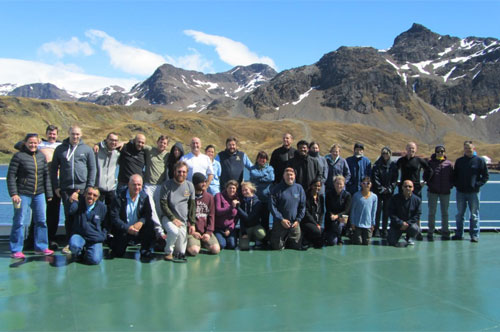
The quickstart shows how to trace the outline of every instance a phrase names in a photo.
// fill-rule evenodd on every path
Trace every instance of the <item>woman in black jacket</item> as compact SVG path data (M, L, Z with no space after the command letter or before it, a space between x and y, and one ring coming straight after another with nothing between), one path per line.
M37 134L27 134L20 152L17 152L10 161L7 178L8 191L14 206L14 211L13 224L10 236L10 248L13 258L24 259L23 249L24 233L24 225L28 226L31 208L33 215L33 221L35 226L34 235L34 245L36 254L48 255L52 255L53 251L48 248L48 240L46 218L46 195L49 202L52 198L52 190L47 163L45 157L38 149L39 139Z
M325 220L325 239L326 245L332 246L338 244L342 244L342 240L341 238L342 232L348 220L348 216L350 212L351 204L351 196L349 192L345 190L345 178L340 175L333 178L334 189L327 192L325 203L326 207Z
M306 210L305 215L301 222L301 231L303 232L306 245L311 244L316 248L321 248L323 245L323 240L321 228L321 224L323 220L325 211L324 204L324 196L320 194L322 186L321 178L317 178L312 181L307 191Z

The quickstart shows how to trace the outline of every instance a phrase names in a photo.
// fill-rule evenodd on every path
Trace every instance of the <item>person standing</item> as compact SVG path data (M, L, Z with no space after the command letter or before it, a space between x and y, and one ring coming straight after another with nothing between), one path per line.
M392 197L390 204L390 216L391 224L387 239L388 244L392 246L399 246L399 240L405 232L407 245L414 245L413 239L416 238L421 231L420 227L421 207L421 199L417 195L413 194L414 185L411 180L405 180L402 186L402 191Z
M238 150L237 145L237 141L236 137L232 136L226 139L226 150L219 152L216 158L220 163L221 167L221 173L220 177L221 189L230 180L236 180L240 185L243 180L244 170L245 167L249 172L252 166L252 164L247 155L243 152Z
M9 240L11 253L11 257L17 259L24 259L23 249L24 233L24 225L28 223L31 209L33 214L34 230L34 246L36 254L48 255L52 255L54 252L48 248L48 240L46 218L46 197L50 202L53 193L46 160L45 156L38 149L39 140L37 134L27 134L24 140L24 146L12 158L10 162L7 174L7 181L8 191L14 206L13 226L12 226Z
M308 190L311 183L314 179L319 178L321 179L321 170L318 161L312 157L308 154L309 150L307 141L302 140L297 143L297 150L293 159L290 160L288 166L293 168L295 171L295 182L303 187L304 191Z
M82 141L82 130L78 125L72 125L69 130L69 137L65 139L61 145L55 149L50 169L51 180L56 195L62 198L64 208L66 235L68 241L72 234L73 218L69 215L70 199L77 200L79 192L83 192L88 187L92 187L95 185L96 173L96 166L95 155L92 149ZM62 249L64 254L70 253L68 245Z
M202 173L207 179L207 183L210 187L214 172L212 165L212 162L209 157L201 152L201 140L197 137L193 137L190 144L191 152L185 155L181 159L181 161L185 162L188 168L187 180L191 181L194 173Z
M409 180L412 181L414 188L413 194L414 194L421 198L421 192L422 188L421 181L421 172L424 171L429 179L432 175L432 171L429 167L428 163L423 159L417 156L416 157L417 149L417 145L413 142L409 142L406 146L406 156L400 157L397 162L398 169L401 169L400 186L399 190L403 190L401 187L405 180ZM428 180L425 177L424 180Z
M391 161L392 152L388 146L382 148L380 157L376 161L372 169L372 190L377 196L377 208L373 236L385 238L387 237L387 229L389 217L389 205L391 198L394 194L397 183L398 175L398 170L395 162ZM382 228L380 231L380 222L382 218Z
M306 195L301 185L295 183L295 170L291 167L286 167L282 176L283 181L276 185L271 190L270 202L269 206L274 220L273 227L271 234L271 246L273 250L281 250L288 248L299 250L301 249L301 233L300 224L305 215L306 205Z
M169 175L165 178L170 179L174 178L175 170L175 165L184 155L184 149L182 143L178 142L176 142L171 148L167 158L167 170L168 168L167 175Z
M274 183L277 184L281 182L283 178L283 174L285 169L288 165L289 161L294 158L296 149L292 147L293 141L293 136L289 133L285 133L282 138L282 146L274 150L271 155L270 164L274 171L275 177Z
M208 145L205 149L205 153L210 159L212 163L213 173L214 171L213 176L212 181L211 181L207 191L212 195L214 196L216 194L220 192L220 183L221 169L221 165L219 161L215 160L216 155L215 152L215 146L213 145Z
M449 221L448 213L451 190L453 186L453 164L447 159L444 145L439 145L435 147L435 153L431 155L430 161L428 162L430 169L432 172L432 176L429 176L428 171L424 171L424 176L427 180L428 192L428 229L427 238L430 242L434 240L435 220L438 198L440 202L441 218L441 240L450 240Z
M454 171L453 182L456 188L456 198L458 211L456 218L457 230L452 240L462 240L464 231L464 215L468 204L470 212L470 226L469 230L471 241L477 243L479 240L479 233L480 231L479 220L480 198L479 200L480 188L490 179L485 160L474 154L475 147L472 141L464 141L464 155L456 160Z
M152 210L152 218L156 234L158 238L166 239L166 235L161 224L160 217L161 213L160 200L160 192L162 183L167 179L168 171L167 162L169 155L167 151L168 141L168 137L162 134L157 140L157 146L155 147L146 146L144 149L145 153L145 160L144 191L149 197Z
M361 183L362 189L352 196L351 214L350 215L351 227L353 231L353 243L356 244L368 245L370 241L375 224L375 219L377 207L377 195L371 192L371 180L368 176L363 178Z
M171 261L176 257L180 259L184 259L187 246L187 231L189 226L196 226L196 211L195 190L192 182L187 180L188 170L188 166L184 161L179 161L175 167L175 171L174 178L168 180L162 185L160 197L160 202L163 216L161 217L162 224L167 233L165 252L164 260Z
M107 212L107 208L103 201L99 200L100 193L98 187L88 187L85 191L84 195L80 195L79 200L72 200L70 208L70 215L74 216L74 232L69 241L69 246L71 253L72 259L81 260L85 263L91 265L97 265L102 261L103 255L103 243L106 238L105 220Z
M346 188L352 196L361 189L361 182L363 178L367 176L370 177L371 175L371 163L369 159L364 156L364 145L360 143L355 143L354 148L354 154L346 159L350 172L351 176L349 180L346 184Z
M120 155L118 161L119 166L118 181L118 191L127 190L130 177L134 174L138 174L144 177L144 168L146 163L145 152L144 148L146 144L146 138L144 134L139 133L130 141L122 146L120 150Z
M318 143L313 141L309 143L309 152L308 152L311 157L317 160L320 170L320 178L322 185L320 194L323 196L325 195L325 184L328 177L328 164L325 158L326 157L321 156L320 153L320 148Z
M348 183L350 179L351 174L347 163L345 159L340 156L341 147L340 144L333 144L330 149L330 154L325 156L325 159L327 163L328 167L327 177L326 182L326 191L334 190L334 183L333 179L340 175L344 177L346 183Z
M116 172L120 153L117 148L119 141L118 135L112 131L107 135L106 139L98 144L98 149L94 147L94 151L98 150L96 154L97 167L96 186L99 190L99 199L105 203L109 209L115 198L117 185Z

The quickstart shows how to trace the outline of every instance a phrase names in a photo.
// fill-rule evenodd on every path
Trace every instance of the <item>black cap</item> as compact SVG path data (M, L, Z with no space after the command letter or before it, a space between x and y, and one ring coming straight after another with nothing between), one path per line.
M362 143L356 142L354 145L354 149L360 148L360 149L364 150L364 145Z

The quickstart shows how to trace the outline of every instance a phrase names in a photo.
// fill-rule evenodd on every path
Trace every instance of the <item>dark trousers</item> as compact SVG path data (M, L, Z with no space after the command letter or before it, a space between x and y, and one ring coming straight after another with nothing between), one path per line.
M281 250L287 248L301 250L301 230L299 225L293 228L289 228L287 229L282 226L281 222L275 222L273 223L273 227L271 235L271 245L273 250Z
M391 227L388 233L387 240L388 244L392 246L396 246L399 240L403 234L404 233L411 238L413 238L417 236L420 232L420 228L418 224L417 223L413 223L409 225L409 227L404 231L402 230L396 226L391 226Z
M141 245L141 252L150 250L155 237L154 230L152 222L146 222L143 226L139 232L137 236L134 236L122 231L117 231L113 232L113 238L110 244L110 248L112 251L114 256L118 257L122 257L126 251L126 250L130 242L139 242Z
M60 212L61 198L54 194L51 201L46 201L46 218L48 238L49 244L52 242L56 242L56 234L58 229ZM34 226L33 215L32 220L29 227L27 240L30 244L34 242Z
M100 195L99 200L103 202L104 202L107 207L107 213L105 219L105 228L109 230L111 225L110 215L111 205L113 201L114 201L116 196L116 192L115 190L111 191L108 191L100 190Z
M387 229L389 216L389 204L391 199L391 195L378 195L377 209L376 211L375 228L373 229L378 230L380 227L380 221L382 217L382 229L385 230Z
M323 239L321 229L316 224L310 223L300 224L301 229L304 238L307 242L312 243L315 248L321 248L323 244Z
M70 204L69 199L72 194L77 191L76 189L73 189L69 190L62 190L60 191L61 195L61 199L63 204L64 209L65 221L66 239L68 242L70 238L72 234L73 236L73 231L74 217L69 214ZM83 192L78 193L82 195L83 195Z
M345 227L345 223L341 223L337 221L334 222L330 221L325 221L325 227L324 236L325 242L327 246L333 246L343 242L341 238L343 229Z

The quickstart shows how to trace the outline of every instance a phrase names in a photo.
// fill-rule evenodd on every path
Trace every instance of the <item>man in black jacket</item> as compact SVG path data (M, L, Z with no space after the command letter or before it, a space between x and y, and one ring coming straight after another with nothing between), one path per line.
M152 217L152 211L148 196L142 190L143 182L142 177L138 174L133 174L130 178L127 190L118 193L116 198L111 208L111 232L113 236L110 247L114 256L119 257L123 256L130 241L131 242L141 241L141 256L147 258L151 256L151 247L154 237L154 231Z
M317 178L321 178L321 170L318 162L316 158L311 157L308 153L309 150L307 141L302 140L297 143L297 150L293 159L289 161L288 167L294 168L296 175L296 183L302 185L304 191L307 191L312 181Z
M146 162L144 147L146 143L146 139L145 135L141 134L137 134L134 139L123 145L123 146L120 150L120 156L118 160L119 169L118 178L118 191L121 191L127 188L130 177L134 174L138 174L142 177L144 173L144 169Z
M293 136L289 133L285 133L282 138L283 142L282 146L274 150L272 153L270 161L270 166L272 166L274 170L275 178L274 183L276 184L282 182L283 173L288 164L291 159L293 159L296 151L297 150L290 145L293 143Z
M402 191L392 197L390 204L390 216L391 224L387 239L389 245L394 246L398 246L398 242L403 233L406 233L406 240L408 245L413 245L413 239L420 233L419 223L421 214L421 200L417 195L413 194L414 184L409 180L405 180L402 186Z
M456 187L456 199L458 212L456 216L456 221L457 229L455 234L452 239L455 240L460 240L463 238L464 226L464 215L468 204L470 211L470 227L469 231L472 242L479 242L479 194L480 188L488 181L489 176L486 164L484 160L474 154L474 146L472 141L464 141L464 156L459 158L455 163L453 183Z
M107 211L107 207L102 201L98 200L100 193L98 187L88 187L85 191L84 195L81 195L77 201L70 198L71 203L69 213L73 216L74 220L73 234L69 241L69 248L73 258L80 259L85 263L92 265L97 265L102 261L103 255L103 248L102 244L106 237L106 231L104 228L104 224Z

